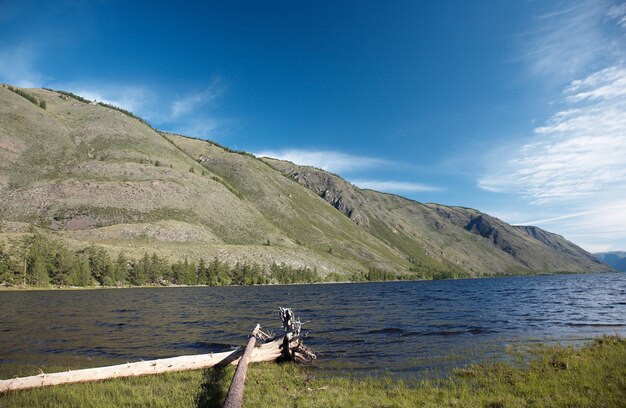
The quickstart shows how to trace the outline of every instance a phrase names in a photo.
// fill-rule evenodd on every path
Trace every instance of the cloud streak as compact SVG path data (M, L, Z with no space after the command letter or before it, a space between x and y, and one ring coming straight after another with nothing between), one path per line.
M612 40L607 32L603 28L603 23L609 18L621 20L623 10L621 5L610 8L608 0L587 0L577 2L567 8L549 12L537 17L533 28L520 36L521 52L516 59L528 63L531 74L559 81L568 81L584 73L588 68L604 64L609 59L619 55L622 48L620 44ZM613 17L607 14L613 12Z
M626 28L626 3L589 10L589 2L552 17L566 23L543 41L557 45L556 36L563 39L564 52L579 56L571 60L564 54L550 61L550 69L569 69L568 64L586 62L573 70L578 71L583 65L597 67L564 85L558 109L542 124L534 129L532 135L523 144L504 148L491 152L489 169L478 181L478 186L492 192L514 194L529 204L534 219L518 223L539 225L564 235L590 250L623 249L626 245L626 70L623 57L610 52L624 48L624 32L609 39L603 34L611 30L597 26L599 20L620 29ZM581 50L575 41L580 41L591 50ZM578 38L579 29L583 31L583 39ZM591 61L594 54L599 61ZM565 39L568 30L571 38ZM604 52L606 58L598 57Z
M615 5L608 11L607 15L610 19L615 20L618 25L625 29L626 29L626 2L621 4Z
M120 107L132 112L136 113L141 116L151 116L149 107L150 101L155 98L155 92L147 87L120 84L104 83L82 83L69 83L51 84L50 86L56 89L69 91L87 99L105 103Z
M199 138L207 138L216 132L215 131L219 129L219 125L217 121L211 118L200 118L186 121L182 124L176 125L171 128L173 132L187 136L191 136Z
M613 250L624 250L624 238L626 234L626 202L618 198L612 202L610 197L603 197L594 204L587 203L580 206L587 210L544 219L527 221L519 224L528 225L540 225L550 230L555 230L573 240L587 250L595 252Z
M420 183L385 180L362 180L359 179L355 180L351 180L351 183L361 188L379 191L397 193L407 193L430 192L437 192L442 190L440 188Z
M225 92L225 87L221 84L219 80L214 80L208 87L201 91L189 93L179 98L172 103L171 108L171 116L173 120L193 113L204 107L213 103Z
M626 67L613 66L572 82L563 92L567 107L553 115L546 124L534 130L535 137L520 148L516 156L505 162L503 172L494 171L480 180L479 186L490 191L515 192L529 199L535 204L540 204L588 197L610 189L615 193L623 190L626 183L626 83Z
M39 68L39 61L43 58L34 44L23 43L0 48L0 82L5 82L15 86L28 88L45 87L72 92L87 99L105 103L120 107L134 113L160 128L187 135L206 138L212 136L218 129L222 129L225 121L216 117L210 109L228 88L219 78L214 79L210 84L200 91L193 91L182 95L174 96L168 95L166 89L150 86L108 81L101 79L94 80L88 79L65 82L50 80Z
M479 186L491 191L514 193L529 201L545 217L521 223L545 226L576 240L586 248L607 248L626 244L626 151L626 67L612 66L589 75L568 85L564 91L565 109L554 114L543 126L536 128L532 140L522 146L503 162L494 163L492 170L479 181Z
M313 166L328 171L340 173L379 167L390 163L384 160L370 157L347 154L339 151L323 150L291 149L284 149L282 150L268 150L255 153L255 155L262 157L268 157L290 161L299 165Z
M191 92L175 99L169 98L150 86L129 85L125 84L100 82L77 82L75 83L63 83L49 84L51 88L70 91L87 99L102 102L123 108L136 114L162 129L190 136L205 138L210 137L216 130L221 128L220 121L206 111L206 107L224 92L224 88L213 84L201 92Z
M24 44L20 44L12 47L7 47L0 49L0 80L15 86L29 88L41 86L44 77L36 67L37 61L36 59L37 55L34 45Z

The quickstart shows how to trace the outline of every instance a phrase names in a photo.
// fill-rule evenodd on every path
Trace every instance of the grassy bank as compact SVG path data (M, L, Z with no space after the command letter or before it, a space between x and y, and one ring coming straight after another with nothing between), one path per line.
M601 337L581 349L559 346L539 347L520 357L516 366L504 363L476 365L457 370L447 378L439 380L401 381L388 378L363 379L328 377L314 369L287 364L259 364L250 367L245 390L245 406L342 407L366 406L391 407L623 407L626 400L626 339L615 337ZM75 407L109 407L122 406L145 407L207 407L220 406L227 391L234 369L230 367L225 369L214 369L137 378L114 380L96 383L60 386L10 393L0 397L0 406L15 407Z

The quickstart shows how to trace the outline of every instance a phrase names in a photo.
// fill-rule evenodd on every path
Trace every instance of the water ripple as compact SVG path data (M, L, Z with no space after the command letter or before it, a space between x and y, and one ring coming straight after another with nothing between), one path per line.
M267 330L278 334L281 329L277 314L278 306L293 307L304 322L309 335L306 341L319 355L318 368L330 370L345 369L367 373L379 371L409 373L485 358L501 358L506 344L553 341L577 343L601 334L626 333L626 274L596 274L439 281L248 287L222 287L63 291L0 292L0 361L21 364L62 365L82 358L85 365L93 365L92 358L112 363L179 355L226 351L245 344L249 332L258 322Z

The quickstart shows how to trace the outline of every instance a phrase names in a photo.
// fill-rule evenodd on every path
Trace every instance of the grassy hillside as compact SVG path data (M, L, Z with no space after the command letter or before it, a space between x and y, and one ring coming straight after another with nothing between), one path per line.
M2 85L0 94L0 241L12 245L35 225L38 231L62 240L72 251L98 243L114 257L121 252L134 259L153 252L170 261L218 258L232 264L238 261L270 265L276 263L316 269L320 275L362 276L372 269L421 277L466 276L470 275L603 270L607 268L567 241L536 229L518 229L474 210L422 204L396 196L358 189L338 177L318 170L273 160L262 160L206 141L158 132L131 114L69 95L44 89L12 89Z
M115 253L123 251L136 258L145 251L154 252L173 259L188 256L192 259L217 257L233 263L238 260L267 264L284 262L296 266L316 267L321 274L336 272L346 274L378 265L390 269L407 269L409 263L396 251L360 229L313 194L251 156L232 153L208 142L160 134L140 121L111 108L87 103L52 91L31 89L25 91L46 103L46 109L39 108L23 97L5 88L0 88L0 141L3 157L0 169L0 193L7 198L0 203L0 210L5 238L22 234L30 223L60 235L74 247L96 242ZM210 153L211 161L199 164L197 155Z
M0 192L8 198L0 203L0 214L6 223L5 230L21 231L19 223L33 223L59 233L69 241L96 242L115 249L149 248L173 254L180 252L181 243L194 245L187 250L191 256L205 250L206 245L260 245L272 233L272 229L255 209L243 202L222 184L201 173L202 168L158 133L136 120L116 110L101 106L95 106L46 90L27 90L48 103L45 110L36 107L27 100L4 88L0 88L0 144L8 153L0 165ZM189 172L194 166L199 172Z
M282 246L295 246L323 258L339 258L344 264L359 261L361 265L353 264L357 268L367 271L368 266L399 269L409 267L409 263L402 254L369 234L326 203L310 191L289 179L262 161L248 155L229 152L208 142L168 134L169 138L212 173L216 174L230 185L240 194L241 198L256 207L283 238L278 244Z

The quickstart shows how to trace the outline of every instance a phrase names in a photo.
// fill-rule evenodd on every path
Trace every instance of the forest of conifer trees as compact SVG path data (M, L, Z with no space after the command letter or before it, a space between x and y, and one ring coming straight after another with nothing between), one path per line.
M315 268L298 267L282 264L263 266L256 263L238 262L231 264L215 258L208 260L201 258L195 262L185 259L172 262L154 253L151 255L146 252L140 259L132 259L122 252L113 258L104 248L94 245L78 250L71 250L62 242L35 231L8 245L0 243L0 286L35 287L103 287L194 285L207 285L212 286L307 283L348 281L353 282L371 282L376 281L459 278L440 271L427 269L409 274L401 274L371 267L368 271L356 272L349 275L344 275L334 272L322 277Z
M283 264L279 265L275 264L266 269L255 263L236 263L232 265L215 258L209 261L200 259L196 262L186 260L170 262L154 253L150 256L147 252L141 259L130 259L122 252L114 259L101 247L93 245L78 251L72 251L61 242L38 233L34 233L11 245L10 250L4 245L0 243L0 283L7 285L43 287L56 286L77 286L82 287L99 286L190 285L248 285L278 283L313 283L321 280L316 270L308 268L296 268Z

